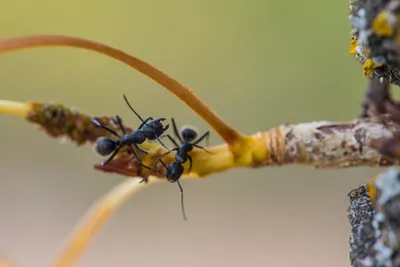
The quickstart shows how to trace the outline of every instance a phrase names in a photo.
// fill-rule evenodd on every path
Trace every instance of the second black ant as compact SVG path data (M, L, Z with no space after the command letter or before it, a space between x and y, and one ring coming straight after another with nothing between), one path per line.
M190 173L193 164L191 156L189 154L193 149L195 147L202 149L209 153L204 147L198 145L202 140L209 137L209 130L205 133L195 141L193 141L197 136L197 131L190 127L185 127L181 129L180 134L176 125L174 118L171 119L173 125L174 133L180 142L180 146L169 134L167 134L161 137L168 137L170 140L176 147L168 151L161 155L159 159L158 158L148 174L145 176L141 182L146 181L148 177L155 169L159 161L165 167L167 171L166 178L169 182L177 182L181 192L181 201L182 213L184 220L188 220L187 219L184 207L183 194L183 190L179 180L182 175L184 171L183 164L189 160L189 171ZM171 163L168 166L160 159L164 156L174 151L178 151L175 154L175 161Z

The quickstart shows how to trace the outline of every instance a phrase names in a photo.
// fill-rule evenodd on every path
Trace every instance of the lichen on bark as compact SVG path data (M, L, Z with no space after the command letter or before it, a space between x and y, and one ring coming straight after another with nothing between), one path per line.
M349 54L354 54L357 59L364 65L363 68L364 75L385 80L396 85L400 85L400 62L399 43L400 37L399 30L400 22L399 18L400 10L400 1L392 0L358 0L350 2L350 7L349 18L351 26L351 41Z
M396 267L400 266L400 255L399 251L400 241L400 170L392 168L378 176L377 179L367 186L363 185L349 193L350 205L348 211L349 215L349 219L352 229L350 236L350 257L351 265L355 267ZM371 186L376 193L371 193Z

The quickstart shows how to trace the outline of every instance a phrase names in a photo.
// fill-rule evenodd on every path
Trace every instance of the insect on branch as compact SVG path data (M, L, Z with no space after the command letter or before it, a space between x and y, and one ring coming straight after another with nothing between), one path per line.
M197 148L190 152L193 166L190 173L186 171L182 177L203 177L234 168L243 167L250 168L291 164L309 165L319 168L338 168L356 166L390 166L398 164L398 157L382 155L376 148L377 144L398 135L400 131L400 125L392 120L390 115L382 115L378 120L371 118L360 119L348 122L338 123L325 121L296 124L287 124L248 136L245 149L238 158L226 143L204 148L208 151ZM104 136L111 136L109 132L90 123L95 118L99 119L103 124L120 133L118 126L106 116L96 117L83 114L74 109L70 109L59 104L51 103L42 104L32 102L28 104L9 102L0 102L0 111L16 115L26 114L25 118L29 121L36 124L52 137L66 137L78 145L89 144L93 146L97 138ZM128 149L121 149L117 156L105 166L95 165L95 169L107 172L133 177L144 177L148 172L146 168L141 168ZM153 166L158 157L165 153L166 149L157 143L145 141L141 146L149 154L140 154L145 165ZM13 107L22 107L20 114L14 109L9 112L2 103L13 103ZM156 169L152 175L164 178L166 173L162 167ZM167 165L175 160L173 155L169 154L162 158ZM127 132L132 131L131 127L124 126ZM185 170L189 169L189 160L185 165ZM29 111L25 110L29 107Z

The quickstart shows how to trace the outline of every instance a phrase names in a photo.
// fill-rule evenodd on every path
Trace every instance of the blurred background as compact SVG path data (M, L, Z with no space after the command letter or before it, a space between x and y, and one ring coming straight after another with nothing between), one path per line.
M4 1L0 13L0 38L34 34L61 34L83 37L114 46L149 62L189 87L240 131L250 134L289 122L294 123L321 120L345 121L358 116L367 80L362 74L362 67L348 52L350 39L347 1L294 1L250 0L246 1L198 0L141 1L135 0L104 1L100 0L72 1ZM185 193L185 205L189 221L183 221L180 213L179 190L175 184L161 183L139 193L124 206L101 231L80 262L79 266L321 266L329 267L348 266L348 238L350 229L346 211L348 206L347 193L383 169L357 168L341 170L318 170L302 166L286 166L277 168L236 169L200 180L182 181ZM90 148L80 148L51 139L21 118L1 115L0 120L1 129L0 178L0 255L10 258L19 266L47 266L58 254L68 234L94 201L122 180L121 176L101 173L94 170L92 165L101 161ZM169 92L143 75L118 62L96 53L70 48L42 48L0 55L0 98L19 101L58 101L92 115L121 115L128 125L138 125L138 121L123 102L122 93L126 94L138 111L144 115L175 117L181 125L192 124L202 131L209 129L206 124ZM222 143L221 139L212 131L211 144Z

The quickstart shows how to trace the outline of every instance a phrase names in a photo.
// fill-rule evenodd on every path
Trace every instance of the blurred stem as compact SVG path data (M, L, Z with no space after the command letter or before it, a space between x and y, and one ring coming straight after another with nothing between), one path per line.
M24 103L6 100L0 100L0 114L2 113L6 114L19 116L23 117L27 117L28 113L31 109L31 104L29 103Z
M144 74L166 88L192 109L208 123L229 145L233 145L242 139L242 135L229 125L222 118L200 99L196 96L191 89L181 84L177 81L148 63L130 55L122 51L100 43L80 38L60 35L34 35L0 40L0 53L37 47L54 46L63 46L79 48L95 51L113 58L126 64Z
M0 260L0 267L15 267L15 265L8 259L4 259Z
M77 263L77 262L88 247L90 243L98 232L105 224L114 213L116 213L121 206L136 193L157 181L161 181L158 179L149 179L149 183L139 183L142 179L133 179L129 178L118 184L94 204L93 210L88 213L86 218L78 225L71 235L70 239L67 243L60 256L53 265L57 267L70 267Z

